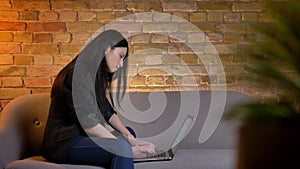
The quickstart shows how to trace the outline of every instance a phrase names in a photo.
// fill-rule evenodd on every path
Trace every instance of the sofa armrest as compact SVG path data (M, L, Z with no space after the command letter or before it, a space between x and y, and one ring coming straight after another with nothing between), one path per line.
M20 159L21 155L20 146L21 146L19 142L20 139L17 134L13 134L17 131L14 131L14 129L2 128L0 128L0 168L4 168L8 163L15 160Z

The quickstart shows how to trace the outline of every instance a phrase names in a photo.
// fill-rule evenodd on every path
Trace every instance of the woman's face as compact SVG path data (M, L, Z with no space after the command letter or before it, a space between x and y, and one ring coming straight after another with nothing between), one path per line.
M115 47L117 48L110 49L109 48L107 52L105 57L110 74L111 73L113 73L117 71L119 67L123 67L123 60L125 57L127 52L127 48L125 47Z

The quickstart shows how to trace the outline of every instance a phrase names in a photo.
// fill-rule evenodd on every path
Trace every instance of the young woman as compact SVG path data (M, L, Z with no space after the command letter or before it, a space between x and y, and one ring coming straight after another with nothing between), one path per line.
M48 160L53 162L62 163L93 165L114 169L134 169L133 156L142 153L155 153L156 146L151 143L136 139L133 130L124 126L118 117L114 109L114 103L111 92L111 83L115 78L117 82L116 100L118 104L124 93L126 85L126 72L128 52L128 44L126 39L118 32L114 30L107 30L97 36L81 51L79 55L60 71L57 76L52 87L51 94L51 103L42 148L43 156ZM110 132L104 125L108 124L115 129L118 133Z

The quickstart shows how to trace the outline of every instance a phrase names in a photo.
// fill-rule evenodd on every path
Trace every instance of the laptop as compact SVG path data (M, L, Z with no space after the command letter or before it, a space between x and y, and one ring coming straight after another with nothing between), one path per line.
M135 163L142 162L146 162L165 161L169 161L173 159L176 152L177 152L179 143L187 134L187 133L192 126L195 118L189 115L188 115L185 120L182 126L174 140L172 144L171 148L165 151L161 150L159 150L154 154L141 154L141 156L135 157L134 160Z

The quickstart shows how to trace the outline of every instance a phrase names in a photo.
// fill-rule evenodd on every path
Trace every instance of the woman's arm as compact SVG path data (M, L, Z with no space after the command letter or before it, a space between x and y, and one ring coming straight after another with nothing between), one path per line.
M100 137L111 138L116 138L112 133L105 128L105 127L98 123L97 125L91 128L88 128L84 129L86 133L90 136Z
M113 114L109 120L109 122L113 127L113 128L121 133L130 143L133 147L133 150L134 154L147 153L155 153L157 147L153 144L149 142L137 139L133 136L121 121L117 115L118 114Z
M131 133L129 131L121 121L117 115L118 114L114 114L110 117L109 122L115 130L119 131L122 135L126 137L131 135Z

